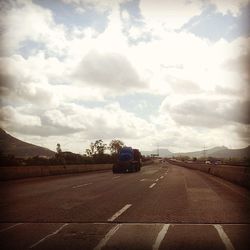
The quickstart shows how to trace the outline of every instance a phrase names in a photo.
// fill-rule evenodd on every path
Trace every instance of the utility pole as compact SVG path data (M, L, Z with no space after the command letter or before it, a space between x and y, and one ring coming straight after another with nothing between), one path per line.
M159 158L159 144L157 142L157 154Z
M206 148L204 144L203 156L204 154L204 159L206 159Z

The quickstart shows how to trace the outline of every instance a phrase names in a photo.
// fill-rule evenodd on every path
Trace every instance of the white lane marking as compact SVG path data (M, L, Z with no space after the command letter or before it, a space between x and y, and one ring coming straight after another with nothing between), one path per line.
M73 189L82 187L87 186L93 184L91 183L86 183L84 184L83 184L71 187L73 188Z
M112 178L115 179L122 177L120 176L117 176L115 177Z
M160 179L163 179L164 177L165 176L161 176Z
M156 182L160 181L159 180L159 178L154 181Z
M128 204L126 205L112 216L112 217L107 220L109 221L113 221L123 213L130 207L132 206L132 204Z
M5 228L1 230L0 231L1 232L3 232L16 227L17 226L22 224L24 223L19 223L15 224L6 228Z
M224 228L220 225L214 225L214 226L217 231L219 235L227 250L233 250L235 249L233 245L227 235L223 229Z
M111 229L98 244L94 249L95 250L99 250L103 248L111 237L112 237L121 226L121 224L119 224L117 225L112 228Z
M153 250L158 250L162 241L164 238L167 232L170 225L171 224L164 224L161 230L158 235L154 244L152 247Z
M153 188L156 184L157 183L153 183L153 184L149 186L149 188Z
M142 179L139 181L143 182L145 181L150 182L154 180L151 179Z
M44 241L48 238L49 238L55 235L61 231L62 229L68 225L68 223L63 224L62 226L52 233L46 236L37 242L35 243L31 246L28 248L33 248L35 247Z

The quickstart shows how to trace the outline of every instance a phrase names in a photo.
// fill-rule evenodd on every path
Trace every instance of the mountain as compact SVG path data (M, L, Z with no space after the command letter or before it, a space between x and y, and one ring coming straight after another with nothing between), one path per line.
M50 157L55 155L55 152L52 151L46 148L38 146L28 143L22 141L10 135L0 128L0 154L3 155L14 155L15 157L19 157L24 158L36 156L43 156Z
M240 149L230 149L224 146L220 146L222 147L215 147L210 149L206 149L205 152L205 156L207 157L226 158L240 158L249 157L250 153L250 146ZM173 153L167 149L163 148L159 148L159 156L162 157L182 156L188 156L191 158L195 157L198 158L204 157L204 150L197 151L191 152L177 153ZM142 151L142 154L146 156L153 154L157 154L157 150L153 150L155 151Z
M170 157L174 154L168 150L169 149L163 148L159 148L159 156L162 157ZM158 153L156 149L155 151L142 151L142 155L149 156L153 154L157 154Z
M207 156L213 156L216 152L224 150L225 150L229 149L223 146L221 147L215 147L210 149L206 149L205 152L203 151L205 150L197 151L189 152L179 153L175 153L174 156L188 156L192 158L193 157L198 157L196 158L204 157L204 154Z
M230 149L224 146L220 147L216 147L209 149L204 150L192 152L179 153L175 153L174 156L188 156L192 158L193 157L198 157L196 158L204 157L204 155L207 157L226 158L240 158L249 157L250 153L250 146L240 149Z
M240 158L249 157L250 155L250 146L248 146L248 147L240 149L228 149L228 148L220 150L216 152L214 152L213 156L219 158Z

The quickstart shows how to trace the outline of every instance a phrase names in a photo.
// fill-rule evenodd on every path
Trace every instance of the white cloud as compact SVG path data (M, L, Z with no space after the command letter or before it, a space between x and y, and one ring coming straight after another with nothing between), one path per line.
M0 109L1 125L2 126L7 126L11 124L17 126L21 127L22 126L41 126L41 121L39 117L34 115L28 115L19 113L18 110L10 106L5 106Z
M79 10L80 7L82 12L84 10L85 10L89 8L94 8L98 11L102 12L110 10L114 7L115 7L119 4L128 1L132 1L130 0L62 0L67 4L73 4Z
M78 133L80 132L82 137L85 139L94 140L100 138L108 140L115 138L127 138L140 139L152 133L154 129L150 124L131 113L122 110L118 104L117 103L106 105L102 108L88 108L73 104L68 104L62 105L56 109L53 109L45 111L38 116L32 116L25 113L26 108L3 107L1 112L2 116L2 125L7 131L11 130L30 135L39 135L44 137L54 135L64 135Z
M228 1L220 0L210 0L210 2L216 6L218 12L220 12L224 15L230 13L234 16L238 16L240 13L241 12L241 8L245 7L249 2L249 0L236 0L238 1L232 0L226 0Z
M43 8L38 5L32 3L32 1L18 1L16 2L11 2L13 6L11 8L7 8L2 11L0 20L1 28L4 32L2 34L2 39L1 54L10 54L20 49L25 41L33 41L46 44L46 47L50 49L53 53L62 54L65 47L65 31L63 25L56 25L53 19L52 11Z
M127 27L130 38L139 39L136 43L130 43L121 19L130 19L129 11L120 10L119 4L112 1L97 1L65 0L68 4L72 4L77 8L97 8L101 11L108 10L108 26L102 34L89 27L75 27L71 30L66 30L65 26L56 24L51 10L45 9L29 1L20 1L5 9L2 17L4 29L2 49L7 50L10 56L1 57L1 88L3 100L2 110L4 117L2 121L4 128L34 140L38 138L54 150L55 140L67 141L74 150L96 139L110 140L114 138L121 138L127 143L142 148L154 148L157 142L175 151L197 149L208 143L214 146L221 144L240 146L247 144L248 115L249 95L246 90L249 86L249 48L248 50L249 38L240 37L231 42L222 39L214 43L184 31L176 32L183 24L202 12L204 1L140 1L140 8L146 25L140 26L131 25ZM158 94L166 97L159 110L155 110L154 115L146 120L140 118L136 111L147 110L148 103L137 101L135 114L124 110L115 101L118 96L130 93ZM26 41L44 44L23 56L21 48ZM146 31L150 33L150 39L140 39ZM237 11L227 5L229 10L238 15ZM77 144L70 142L71 137ZM92 102L88 107L86 102ZM20 18L24 22L17 22Z
M140 8L142 16L144 17L147 24L157 30L161 24L165 28L170 30L179 29L193 17L200 14L202 10L202 1L194 0L190 1L180 0L173 1L169 0L158 0L154 1L148 0L140 0Z

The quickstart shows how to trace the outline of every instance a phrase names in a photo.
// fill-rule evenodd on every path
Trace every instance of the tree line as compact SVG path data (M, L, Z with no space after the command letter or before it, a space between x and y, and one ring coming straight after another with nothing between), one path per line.
M120 140L112 140L108 145L103 142L103 140L99 139L101 140L97 140L93 143L92 141L89 148L85 150L87 156L92 157L96 155L100 155L99 156L104 154L106 150L110 150L111 154L111 155L116 154L118 153L120 149L124 146L124 143Z
M95 164L104 163L102 164L108 163L112 164L116 159L117 155L119 151L125 144L120 140L113 140L108 144L105 143L100 139L90 143L89 148L86 149L83 154L77 154L70 152L66 151L66 152L61 151L59 156L57 152L53 157L49 157L37 156L25 158L18 158L13 155L0 155L0 166L20 166L25 165L23 166L42 165L49 165L72 164ZM105 153L109 149L110 154Z

